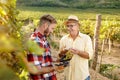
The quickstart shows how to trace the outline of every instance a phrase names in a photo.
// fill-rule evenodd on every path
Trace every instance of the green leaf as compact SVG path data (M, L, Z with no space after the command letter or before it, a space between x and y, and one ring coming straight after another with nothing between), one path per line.
M8 67L4 64L1 64L4 62L1 63L0 61L0 80L20 80L18 77L15 73L16 72L14 72Z
M39 46L38 45L37 43L31 40L28 40L26 45L29 51L33 53L34 54L38 55L42 55L44 53L45 49Z

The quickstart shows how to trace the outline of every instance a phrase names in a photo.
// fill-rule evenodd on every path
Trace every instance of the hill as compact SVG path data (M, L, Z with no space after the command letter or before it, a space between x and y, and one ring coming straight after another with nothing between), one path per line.
M18 6L22 6L20 5L24 6L22 5L27 6L38 6L36 7L41 6L56 7L67 7L82 8L120 8L120 0L18 0L17 3Z

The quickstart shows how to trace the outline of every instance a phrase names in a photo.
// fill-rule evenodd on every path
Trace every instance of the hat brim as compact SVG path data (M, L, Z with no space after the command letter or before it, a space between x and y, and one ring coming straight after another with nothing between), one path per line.
M69 23L80 23L76 20L70 19L66 21L65 20L64 25L67 25Z

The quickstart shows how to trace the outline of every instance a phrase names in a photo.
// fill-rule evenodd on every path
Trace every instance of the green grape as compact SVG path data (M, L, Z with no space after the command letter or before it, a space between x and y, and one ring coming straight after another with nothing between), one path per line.
M27 45L28 50L34 54L38 55L42 55L44 53L45 49L39 46L38 45L37 43L31 40L28 40L26 45Z
M66 59L71 59L73 55L69 50L66 54L66 58L64 59L68 60Z

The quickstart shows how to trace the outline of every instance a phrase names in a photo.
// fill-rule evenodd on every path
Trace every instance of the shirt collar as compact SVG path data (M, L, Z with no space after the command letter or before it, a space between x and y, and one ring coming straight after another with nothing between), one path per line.
M44 35L39 32L34 32L34 36L38 36L40 38L45 38L45 35Z
M77 37L82 37L82 34L79 30L79 33ZM69 37L71 37L69 33L68 36Z

